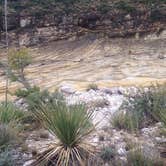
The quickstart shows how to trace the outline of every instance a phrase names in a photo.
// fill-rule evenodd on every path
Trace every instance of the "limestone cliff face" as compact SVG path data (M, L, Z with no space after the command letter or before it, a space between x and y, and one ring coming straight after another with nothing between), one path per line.
M89 0L88 1L64 0L62 3L58 0L23 0L25 1L17 0L9 0L8 28L10 37L10 42L14 44L23 45L34 45L39 43L43 43L56 40L63 39L80 36L90 32L91 33L97 33L100 35L110 37L126 37L137 34L141 34L153 31L153 32L160 33L164 28L166 24L166 5L165 0L154 0L154 3L150 6L144 3L128 2L127 4L125 1L103 0L105 1L99 0L95 1ZM1 30L0 38L2 45L4 37L4 29L3 25L4 21L4 17L3 4L1 4L0 9L1 16L0 19L0 32ZM157 4L159 6L154 6Z

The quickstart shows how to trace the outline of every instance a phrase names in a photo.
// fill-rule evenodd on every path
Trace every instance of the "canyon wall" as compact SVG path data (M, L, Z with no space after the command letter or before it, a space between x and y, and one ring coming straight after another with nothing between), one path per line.
M19 45L17 46L23 45L30 46L38 44L46 43L52 41L63 39L74 39L88 33L95 33L103 37L128 37L136 35L138 37L146 33L154 32L158 35L165 28L166 24L166 4L165 0L146 0L138 1L136 0L132 1L102 0L93 1L91 0L82 0L78 1L74 0L66 0L62 1L56 0L23 0L25 1L17 0L9 0L8 5L8 24L9 36L10 44ZM1 3L0 10L1 15L0 20L0 40L1 42L0 47L3 47L5 44L4 21L4 16L3 3ZM151 4L145 3L146 2L151 2Z

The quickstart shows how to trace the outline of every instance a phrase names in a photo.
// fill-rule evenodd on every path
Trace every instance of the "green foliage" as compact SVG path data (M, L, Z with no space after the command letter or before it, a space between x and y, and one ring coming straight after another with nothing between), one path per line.
M115 151L116 150L110 147L104 147L100 153L100 156L103 160L105 162L111 161L115 156L116 155Z
M164 163L158 159L159 160L155 159L154 160L149 158L148 158L144 156L142 150L140 149L136 149L138 150L132 151L130 153L129 152L127 157L128 165L131 166L164 166Z
M130 12L134 12L136 10L135 7L131 6L130 3L122 0L123 1L119 1L114 4L114 8L115 7L118 9L123 10L130 13Z
M90 84L89 84L86 90L88 91L91 90L96 90L94 91L98 90L98 88L97 84L93 83L92 83Z
M138 94L133 97L128 97L126 101L123 104L121 108L121 109L126 110L126 114L125 117L127 116L131 117L132 124L134 128L139 128L146 127L146 125L156 122L160 121L165 123L164 121L166 113L166 86L164 85L155 85L157 86L152 86L146 89L147 90L141 89L139 89Z
M46 90L40 91L36 90L38 91L33 91L35 92L31 93L25 98L28 105L28 110L32 111L32 112L42 104L44 104L44 105L48 107L46 108L52 108L52 104L56 103L58 99L59 100L64 101L64 97L57 91L53 92L55 93L50 93Z
M39 93L40 92L40 88L36 86L35 86L33 87L32 87L28 89L20 89L16 90L15 94L16 96L21 98L25 98L32 94L33 93Z
M0 150L3 150L7 148L8 147L15 145L16 143L19 139L16 137L18 137L18 133L20 128L20 123L23 117L24 117L24 113L18 109L11 103L7 103L7 107L5 103L0 103Z
M11 50L9 51L8 60L8 65L6 65L7 74L8 76L11 80L12 81L17 81L23 84L26 89L32 88L31 87L28 81L26 80L24 71L26 67L30 64L31 64L31 56L29 54L27 49L23 48L22 49L16 50Z
M54 165L69 165L69 163L72 165L78 165L78 166L82 163L88 160L88 158L94 151L93 147L88 143L86 142L86 138L94 129L94 127L91 122L92 116L92 112L88 112L85 107L84 105L79 105L67 106L67 104L63 101L58 100L54 103L52 103L52 106L48 109L47 105L40 105L37 110L33 112L36 118L41 121L42 125L47 129L54 135L58 138L58 142L54 144L51 144L47 150L41 155L38 157L36 163L40 163L44 162L49 163L49 159Z
M0 154L0 166L14 166L15 164L15 163L10 152L10 149L7 149L6 147L5 151L1 151Z
M5 103L0 103L0 124L4 124L17 123L17 125L19 121L21 121L22 117L23 119L24 113L22 111L17 108L11 103L9 102L6 107Z
M136 114L132 112L121 112L121 111L116 113L112 116L114 117L111 117L111 121L110 121L113 127L117 128L118 129L124 129L130 131L135 131L139 129L140 128L139 123L140 125L141 117L140 118L139 114Z
M163 122L163 123L166 128L166 109L163 109L159 111L158 115L161 122ZM165 131L165 133L166 133L166 132Z
M11 146L15 144L18 140L17 138L17 134L18 134L16 129L12 126L8 124L0 124L0 150L4 150L5 149L9 146Z
M112 8L113 7L109 6L106 0L103 0L100 4L99 3L97 7L98 11L99 11L103 14L105 14L111 10Z
M142 3L148 6L157 5L166 3L166 0L133 0L136 2Z
M27 49L23 48L22 49L16 50L10 50L9 53L9 67L14 70L25 70L23 69L31 63L31 58L29 54Z

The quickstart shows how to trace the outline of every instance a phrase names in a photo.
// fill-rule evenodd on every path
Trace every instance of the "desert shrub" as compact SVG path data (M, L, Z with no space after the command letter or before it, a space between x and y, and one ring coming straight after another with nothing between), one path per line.
M82 165L82 164L87 162L90 157L94 152L94 147L86 141L86 139L89 135L89 134L93 132L94 128L94 127L91 122L92 114L92 113L87 111L84 105L77 105L69 106L64 102L59 100L58 102L52 103L52 107L48 108L46 105L42 104L39 108L34 111L34 115L37 119L41 121L42 125L52 133L53 135L57 137L58 140L59 141L49 145L48 149L38 156L37 160L33 163L35 164L39 164L43 162L47 164L58 165Z
M164 163L158 159L151 159L145 156L142 151L141 149L137 149L137 150L129 152L127 156L127 161L129 166L164 166Z
M114 113L112 117L111 115L111 119L110 122L112 126L118 129L124 129L130 131L136 131L138 130L140 126L139 126L141 119L141 117L137 114L136 114L133 112L123 112L119 111L121 112Z
M96 90L94 91L98 90L98 88L97 84L93 83L92 83L88 85L86 90L88 91L91 90Z
M105 147L101 150L100 155L100 156L103 160L105 162L111 161L115 156L116 155L115 150L114 148L110 147Z
M5 103L0 103L0 124L18 123L16 124L18 124L19 121L22 121L20 120L24 117L24 113L15 106L10 101L8 104L7 102L7 107Z
M31 56L29 54L27 49L23 48L22 49L16 50L10 50L9 53L9 65L11 69L16 70L21 70L27 66L31 63Z
M15 164L15 163L10 152L10 149L6 148L4 151L0 151L0 166L14 166Z
M15 95L18 97L25 98L31 94L32 93L39 93L40 92L40 88L36 86L34 86L28 89L20 89L16 90Z
M161 4L166 3L166 0L134 0L140 3L142 3L149 6L153 5L157 5Z
M164 110L160 110L159 113L157 113L161 122L165 125L163 126L166 127L166 109L162 109Z
M119 1L114 4L115 9L116 8L130 13L130 12L134 12L136 10L135 7L131 6L130 3L122 0L123 1Z
M127 97L127 99L123 104L121 108L121 109L126 110L126 115L131 115L133 120L137 122L137 127L139 128L146 127L146 125L153 124L151 123L162 121L160 122L164 122L166 111L166 86L164 85L155 85L157 86L152 86L146 89L139 89L137 95L136 95L132 97Z
M49 108L50 107L52 107L52 104L56 103L57 99L58 100L64 101L64 98L62 94L57 91L56 91L53 93L48 92L47 90L42 90L44 91L36 91L32 93L29 94L26 98L26 100L28 104L28 109L31 111L33 111L42 104L43 104Z
M8 73L9 78L13 81L17 81L23 84L23 86L27 89L31 88L31 87L28 81L25 76L25 72L24 71L27 66L31 64L32 60L32 58L29 53L27 49L26 48L22 48L18 50L9 50L8 61L8 65L6 65L6 66Z
M98 11L99 11L103 14L105 14L111 10L112 8L112 7L108 5L107 1L103 0L97 7Z
M11 146L15 144L16 144L17 140L18 142L17 136L18 132L17 129L13 128L15 127L8 125L10 124L0 124L0 150L4 150L5 149L9 146Z
M158 135L162 137L162 136L165 137L166 137L166 127L161 127L159 130Z

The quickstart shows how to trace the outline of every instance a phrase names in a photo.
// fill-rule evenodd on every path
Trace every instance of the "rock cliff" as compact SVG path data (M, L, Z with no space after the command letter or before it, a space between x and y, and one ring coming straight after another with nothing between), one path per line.
M129 37L134 35L139 36L143 34L151 32L155 32L158 34L163 30L166 24L166 0L136 0L132 1L130 0L126 1L110 0L82 0L78 1L74 0L24 0L25 1L17 0L8 0L8 27L10 39L10 43L21 45L27 45L27 46L39 44L62 39L75 38L84 35L88 33L96 33L100 36L115 37ZM3 46L4 40L4 18L3 1L0 5L0 11L1 15L0 20L0 36L1 46Z

